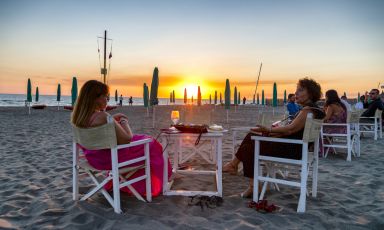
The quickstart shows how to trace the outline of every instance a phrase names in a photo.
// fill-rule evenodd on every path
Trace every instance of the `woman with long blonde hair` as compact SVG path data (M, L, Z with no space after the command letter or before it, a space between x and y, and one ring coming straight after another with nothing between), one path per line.
M150 161L151 173L152 195L157 196L162 192L163 178L164 162L162 154L162 148L161 144L150 136L139 134L133 134L128 121L128 117L122 113L111 115L105 111L108 101L109 87L105 84L95 80L90 80L85 83L81 89L71 118L71 123L76 126L82 128L87 128L100 126L106 124L109 116L114 118L117 142L117 144L126 144L135 141L148 138L152 138L152 142L150 142ZM82 148L86 158L90 165L100 170L107 170L111 169L111 155L109 149L101 150L89 150ZM144 155L144 150L143 146L137 146L118 150L118 158L119 162L126 161ZM145 195L145 181L140 181L131 185L141 194ZM144 175L144 169L140 169L131 177L134 178ZM106 185L106 189L112 189L112 183ZM169 163L168 176L172 174ZM121 190L130 193L130 189L125 188Z

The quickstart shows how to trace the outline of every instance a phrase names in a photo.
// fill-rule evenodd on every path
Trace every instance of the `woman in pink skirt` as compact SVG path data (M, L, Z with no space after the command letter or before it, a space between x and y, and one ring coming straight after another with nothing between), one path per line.
M85 83L81 89L72 116L71 122L76 126L82 128L87 128L100 126L107 123L107 117L111 116L114 118L117 142L118 145L125 144L142 139L151 138L150 147L150 161L152 196L157 196L162 193L163 177L164 163L161 144L150 136L139 134L133 134L130 128L127 116L121 113L114 114L113 116L105 112L107 106L109 90L108 86L101 82L94 80L90 80ZM111 154L109 149L97 150L89 150L82 148L90 165L99 170L107 170L111 169ZM137 146L118 150L118 161L123 162L144 155L144 146ZM142 195L145 195L145 181L142 180L131 185ZM144 175L144 169L139 169L131 178L138 177ZM131 194L129 189L125 187L120 190ZM106 189L112 189L112 182L106 185ZM168 175L171 176L171 167L168 163Z

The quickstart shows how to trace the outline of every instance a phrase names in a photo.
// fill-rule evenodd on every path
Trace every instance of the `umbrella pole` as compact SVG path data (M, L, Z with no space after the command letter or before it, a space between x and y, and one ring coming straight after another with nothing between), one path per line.
M58 111L59 109L59 101L58 103Z
M149 108L147 106L146 111L147 109L147 117L149 117Z
M226 114L227 122L228 124L228 118L229 114L228 110L226 110Z
M29 101L28 106L29 114L31 114L30 108L31 106L30 107L30 103Z
M153 114L152 119L153 117L152 122L152 128L155 128L155 106L153 106Z

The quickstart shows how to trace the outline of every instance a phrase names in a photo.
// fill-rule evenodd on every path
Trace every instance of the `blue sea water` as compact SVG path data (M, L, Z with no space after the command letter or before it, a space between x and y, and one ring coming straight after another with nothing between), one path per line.
M0 106L5 107L5 106L10 107L14 107L25 106L25 102L27 98L25 94L0 94ZM57 106L58 104L56 95L40 95L37 103L33 95L33 99L32 104L44 104L48 106ZM69 105L71 104L71 96L61 96L60 106ZM133 97L133 105L143 105L143 98ZM168 98L159 98L159 105L165 105L170 104ZM116 105L115 97L111 97L111 99L108 104L111 105ZM180 105L184 103L183 99L176 99L176 104ZM123 101L123 105L128 105L128 97L125 97ZM206 103L204 99L202 103Z

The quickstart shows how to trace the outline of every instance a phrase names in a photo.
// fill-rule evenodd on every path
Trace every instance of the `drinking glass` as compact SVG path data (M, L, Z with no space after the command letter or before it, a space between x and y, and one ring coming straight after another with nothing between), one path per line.
M174 125L176 125L178 123L179 119L179 111L175 110L177 111L172 111L171 114L171 119Z

